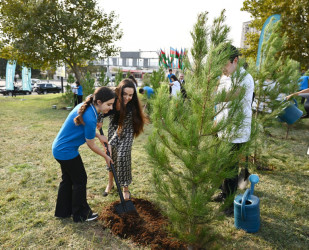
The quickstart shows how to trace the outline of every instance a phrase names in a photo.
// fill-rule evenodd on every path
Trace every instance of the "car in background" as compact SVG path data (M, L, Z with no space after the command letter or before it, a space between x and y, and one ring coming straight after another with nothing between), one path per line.
M39 79L33 79L32 77L31 82L32 90L34 90L37 86L37 84L41 83L41 80Z
M14 90L6 90L6 88L4 87L0 87L0 94L4 94L2 95L6 96L23 95L29 95L33 92L26 90L24 90L20 87L14 87Z
M39 94L55 93L59 93L61 92L61 88L55 85L56 84L46 83L40 83L36 85L38 86L34 88L34 91L38 93Z

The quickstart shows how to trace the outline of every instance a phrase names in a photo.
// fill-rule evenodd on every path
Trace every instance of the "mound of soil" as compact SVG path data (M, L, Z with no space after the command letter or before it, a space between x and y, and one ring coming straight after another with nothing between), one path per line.
M148 201L143 199L131 198L132 201L137 211L137 212L124 213L120 215L116 213L114 206L120 202L117 201L104 208L99 218L99 219L104 221L106 226L111 229L112 232L122 238L129 238L136 243L146 246L149 246L153 249L185 249L186 245L174 238L170 237L165 229L168 224L167 220L160 212L155 205Z

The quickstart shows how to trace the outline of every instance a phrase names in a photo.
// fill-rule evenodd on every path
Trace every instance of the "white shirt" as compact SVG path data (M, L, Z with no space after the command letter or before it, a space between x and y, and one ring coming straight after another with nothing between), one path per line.
M242 106L242 111L245 117L239 129L235 135L230 135L230 138L227 138L229 142L236 143L243 143L249 141L251 133L252 108L252 100L254 88L254 83L253 79L251 75L247 73L242 82L240 82L240 86L245 88L245 94L241 102ZM231 90L232 86L232 82L230 77L224 75L221 77L217 92L224 90L227 92ZM216 117L216 121L218 122L222 119L228 116L229 108L224 108L222 112L219 113ZM219 138L224 138L224 131L220 131L218 134ZM228 103L217 104L219 110L223 105L229 106ZM246 71L242 67L240 73L245 75Z
M77 94L78 93L78 89L76 88L76 84L75 83L71 85L71 89L73 94Z
M171 95L173 96L177 96L177 93L180 92L181 86L180 88L180 83L178 81L174 81L173 83L172 81L173 85L171 86L172 90Z

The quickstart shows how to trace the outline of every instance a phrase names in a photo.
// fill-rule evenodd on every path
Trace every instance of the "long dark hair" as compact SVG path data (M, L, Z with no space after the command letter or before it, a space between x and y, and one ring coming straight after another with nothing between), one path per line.
M124 120L127 114L132 109L133 125L134 133L134 137L137 137L143 130L144 125L147 121L147 119L142 110L141 105L136 92L136 89L133 82L129 79L125 79L120 82L115 91L116 94L120 104L120 112L118 120L118 129L117 133L120 134L122 130L124 124ZM134 89L134 92L131 101L125 105L123 101L123 96L125 87L126 88L130 88Z
M174 75L172 75L171 78L175 80L173 81L178 81L179 82L178 78Z
M132 75L130 75L129 78L135 85L136 89L137 88L137 84L138 85L136 80L134 76Z
M95 91L92 95L88 96L86 100L79 109L78 112L78 116L74 118L74 122L76 125L85 124L82 116L88 107L92 104L97 104L97 102L99 99L102 103L112 99L115 98L115 94L110 88L106 87L101 87L95 90Z

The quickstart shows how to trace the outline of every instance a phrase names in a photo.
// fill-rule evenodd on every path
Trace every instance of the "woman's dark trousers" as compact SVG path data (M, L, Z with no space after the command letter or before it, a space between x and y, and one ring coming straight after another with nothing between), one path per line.
M59 186L56 208L55 215L57 217L65 218L73 215L73 219L75 222L84 221L88 217L92 215L92 212L87 202L86 193L87 176L80 154L77 157L71 160L56 160L60 163L62 172L62 180Z

